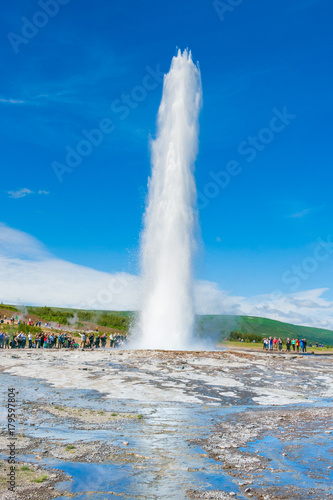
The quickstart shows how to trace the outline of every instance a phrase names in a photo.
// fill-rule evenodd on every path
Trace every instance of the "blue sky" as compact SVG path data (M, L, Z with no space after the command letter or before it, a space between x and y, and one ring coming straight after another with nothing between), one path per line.
M3 69L0 87L1 135L1 222L8 228L25 233L42 243L50 254L59 259L107 273L137 273L138 243L150 169L149 139L155 135L155 122L162 91L160 72L167 73L176 48L190 48L201 69L203 88L203 107L200 118L200 150L196 166L197 189L205 201L199 205L202 241L195 266L196 279L213 282L233 296L251 297L267 294L278 288L286 294L322 289L326 301L333 301L333 254L318 262L314 256L319 239L326 240L332 235L332 153L333 77L332 60L333 38L331 26L333 6L329 0L300 0L242 1L223 12L223 1L216 10L213 2L200 0L127 2L99 0L95 2L64 0L51 4L58 11L53 17L39 14L42 2L19 0L2 8L0 55ZM83 138L82 131L95 129L103 119L112 120L112 128L72 172L65 172L60 183L52 167L53 162L65 163L67 145L75 149ZM236 161L241 171L209 198L205 194L213 175L225 171L229 161ZM276 113L292 115L278 132L267 132ZM294 291L284 275L300 265L303 275ZM138 99L131 99L126 112L120 113L115 103L134 92ZM254 155L244 153L249 137L262 138ZM137 88L149 81L149 87L144 96ZM26 28L26 19L45 26Z

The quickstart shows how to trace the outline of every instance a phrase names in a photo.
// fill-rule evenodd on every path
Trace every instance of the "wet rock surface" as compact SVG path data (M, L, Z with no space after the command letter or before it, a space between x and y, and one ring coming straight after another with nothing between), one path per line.
M261 499L271 491L270 498L305 498L312 491L311 498L333 498L332 494L322 489L316 493L313 488L303 489L292 485L292 474L289 475L289 484L266 487L261 486L268 472L274 474L286 473L287 477L291 470L291 461L297 460L299 468L304 470L311 465L306 474L309 479L316 480L326 478L328 486L332 476L330 467L333 456L332 442L328 442L325 436L333 430L333 416L332 407L324 408L298 409L260 410L237 413L228 417L213 430L208 439L197 442L211 457L220 462L230 475L241 480L237 483L248 496ZM267 442L269 451L276 449L275 456L271 457L262 447L255 449L268 436L272 438ZM322 451L312 463L311 446L321 446ZM325 454L325 444L328 449ZM248 447L249 442L253 445Z
M0 360L1 380L4 389L14 386L17 392L17 406L16 445L18 469L23 462L46 471L58 470L53 483L26 483L22 474L18 478L20 488L28 488L26 495L36 487L34 496L22 496L16 498L103 499L116 498L161 499L211 498L302 499L311 498L323 500L333 498L333 479L332 462L333 440L332 400L333 392L333 358L274 353L227 351L204 352L132 351L19 351L2 353ZM6 468L7 428L2 424L0 428L0 454L2 468ZM5 392L2 392L1 423L6 421ZM6 486L0 481L0 498L7 498Z

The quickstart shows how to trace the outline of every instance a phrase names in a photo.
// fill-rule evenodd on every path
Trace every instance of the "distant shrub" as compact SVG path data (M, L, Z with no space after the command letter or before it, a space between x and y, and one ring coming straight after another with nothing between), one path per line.
M3 309L15 312L19 312L19 310L14 306L2 304L0 304L0 309Z
M119 315L119 316L114 314L108 313L103 313L98 320L99 325L117 329L122 330L127 330L129 325L129 319L130 318Z
M59 323L63 325L69 325L69 318L74 318L74 313L70 311L61 310L61 311L56 310L49 307L33 307L31 306L27 308L28 314L37 316L47 322L54 322Z
M78 311L78 317L80 321L91 321L92 317L93 317L93 313L88 311Z
M246 342L253 342L253 341L257 342L261 342L264 338L260 335L251 333L245 333L237 331L233 331L229 333L229 335L228 340L233 341L238 341L239 339L243 339L245 343Z

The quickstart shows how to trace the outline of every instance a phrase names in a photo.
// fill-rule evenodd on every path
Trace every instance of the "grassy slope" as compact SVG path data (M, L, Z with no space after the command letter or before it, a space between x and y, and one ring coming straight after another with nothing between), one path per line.
M1 327L11 332L17 330L17 325L7 325L7 322L12 317L17 317L23 321L27 322L30 317L33 322L40 321L43 323L48 322L54 325L60 324L65 330L68 325L79 330L88 328L95 330L96 327L100 327L100 331L109 331L107 329L114 329L118 331L127 331L130 323L130 320L134 313L129 312L111 311L89 311L76 309L52 307L24 306L16 306L0 304L0 315L3 317L5 313L7 316L6 324ZM29 327L32 332L33 327ZM24 330L22 325L19 327Z
M242 333L252 333L263 336L275 336L283 339L296 337L301 338L305 337L311 342L318 342L328 344L333 344L333 331L311 327L300 326L264 318L245 316L208 315L207 315L199 317L199 331L206 335L213 335L218 340L222 340L227 337L231 331L238 331Z

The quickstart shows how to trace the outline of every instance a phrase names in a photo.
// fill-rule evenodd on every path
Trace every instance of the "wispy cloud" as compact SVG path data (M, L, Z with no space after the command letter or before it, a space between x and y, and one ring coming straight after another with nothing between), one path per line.
M16 191L8 191L7 193L10 198L12 198L16 199L26 197L26 196L35 194L35 192L27 188L22 188ZM37 193L39 195L48 195L49 193L48 191L42 190L38 190Z
M300 218L305 216L312 212L315 209L309 208L292 214L287 217L294 218Z
M9 104L20 104L44 106L55 103L86 105L90 102L96 104L96 92L89 93L89 89L100 88L108 84L109 80L115 79L124 75L130 70L130 64L126 61L114 61L109 54L103 59L100 54L97 61L94 60L96 53L88 61L87 67L82 70L82 74L70 74L57 80L48 78L36 80L34 75L30 75L23 90L17 81L17 87L21 89L21 95L14 98L2 95L0 98L0 103Z
M321 211L326 206L322 205L321 206L317 206L309 208L304 209L288 215L288 217L293 218L300 218L304 217L309 214L312 213Z
M9 104L26 104L27 101L15 99L9 98L9 99L4 98L0 98L0 103Z
M24 197L28 195L33 194L33 191L27 188L22 188L22 189L15 191L8 191L8 196L15 199Z

